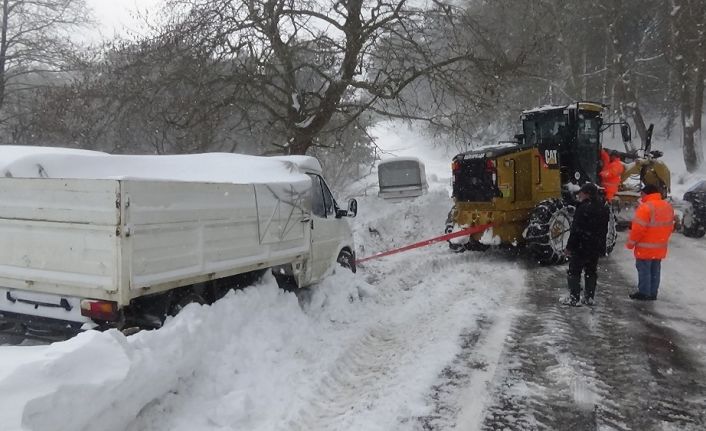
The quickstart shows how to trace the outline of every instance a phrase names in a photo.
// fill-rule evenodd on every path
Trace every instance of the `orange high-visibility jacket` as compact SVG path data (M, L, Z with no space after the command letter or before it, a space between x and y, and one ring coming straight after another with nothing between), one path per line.
M643 197L642 202L636 211L633 219L629 236L626 246L629 250L634 248L634 254L637 259L663 259L667 256L668 242L674 227L674 212L672 207L667 201L663 200L660 193L653 193Z
M608 152L604 149L601 149L600 153L600 157L602 162L602 167L604 167L608 165L610 161L610 156Z
M619 159L605 161L607 159L601 154L604 164L599 174L601 178L601 184L604 188L606 193L606 199L611 200L618 190L621 180L622 173L624 172L624 167L622 163Z

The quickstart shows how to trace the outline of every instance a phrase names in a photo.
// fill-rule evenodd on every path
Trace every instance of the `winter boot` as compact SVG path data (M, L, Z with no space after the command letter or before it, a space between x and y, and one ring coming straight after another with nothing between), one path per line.
M580 280L580 276L570 275L567 278L567 282L570 293L570 299L571 305L575 305L579 302L581 289Z
M587 305L593 305L595 292L597 281L597 275L586 275L584 281L585 279L585 290L584 294L583 303Z
M561 304L574 307L581 307L581 304L578 299L576 299L569 295L560 299Z
M630 299L639 300L649 300L649 296L645 295L642 293L638 291L637 292L631 293L629 296Z

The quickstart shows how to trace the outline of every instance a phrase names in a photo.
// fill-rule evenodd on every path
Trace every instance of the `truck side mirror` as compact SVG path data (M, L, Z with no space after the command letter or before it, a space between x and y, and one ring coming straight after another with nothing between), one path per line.
M348 216L349 217L355 217L357 213L357 202L354 198L349 201L349 207L346 211L346 209L336 209L336 218L340 218Z
M348 213L347 215L351 217L355 217L357 214L357 203L356 199L351 199L349 202Z
M630 127L627 123L623 123L622 125L621 123L621 133L623 141L624 142L630 142L631 140L631 131Z

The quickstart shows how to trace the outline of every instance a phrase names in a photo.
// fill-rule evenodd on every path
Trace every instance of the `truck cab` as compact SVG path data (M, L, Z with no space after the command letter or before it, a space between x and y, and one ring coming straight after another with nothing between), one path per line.
M310 238L311 246L310 257L304 273L300 275L296 283L299 287L319 281L326 276L336 263L345 267L355 272L355 255L351 228L344 218L353 217L357 214L357 200L351 199L346 208L342 208L335 199L323 175L322 167L316 158L305 156L282 156L277 159L290 161L296 165L311 178L312 183L310 199L310 211L311 217L307 219L310 227ZM283 281L280 276L280 284L287 285ZM290 269L286 268L284 273L290 273ZM273 272L277 277L277 269Z

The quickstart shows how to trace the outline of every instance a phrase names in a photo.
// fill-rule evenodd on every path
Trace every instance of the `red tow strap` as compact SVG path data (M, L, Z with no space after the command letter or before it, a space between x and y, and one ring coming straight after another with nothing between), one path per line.
M390 250L367 257L355 260L355 263L358 264L365 261L371 260L421 247L427 246L438 242L445 241L455 238L473 234L481 232L492 226L492 224L485 224L471 227L458 231L415 243L402 247Z

